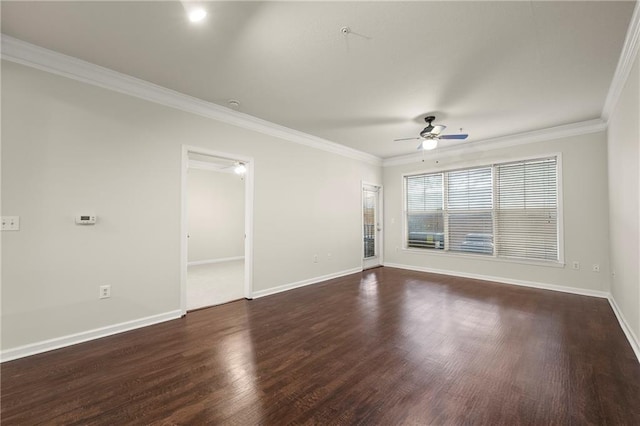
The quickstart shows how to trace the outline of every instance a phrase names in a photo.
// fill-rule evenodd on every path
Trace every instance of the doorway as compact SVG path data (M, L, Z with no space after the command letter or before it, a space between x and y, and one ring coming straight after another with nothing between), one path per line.
M383 265L383 253L382 249L383 245L382 218L382 186L373 184L362 183L362 215L363 269L368 269L377 267Z
M252 246L253 188L253 159L226 153L185 146L183 150L182 167L181 286L181 307L183 314L190 310L217 305L239 299L252 297Z

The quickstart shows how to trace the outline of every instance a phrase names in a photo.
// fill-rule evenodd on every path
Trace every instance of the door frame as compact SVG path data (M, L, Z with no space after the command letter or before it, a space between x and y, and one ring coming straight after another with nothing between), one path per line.
M383 187L381 184L364 181L361 181L361 189L360 193L361 197L360 201L361 223L361 243L360 247L361 251L362 265L363 270L381 266L384 264L384 224L383 201ZM377 231L376 236L376 244L378 263L377 265L365 267L365 261L363 249L364 239L364 191L367 186L371 187L372 186L378 188L378 197L376 209L377 217L377 221L380 225L380 231Z
M245 181L245 215L244 274L244 297L252 300L253 282L253 246L254 186L254 159L250 157L183 144L181 162L181 213L180 236L180 307L183 317L187 311L187 275L188 253L188 210L187 189L189 162L189 154L200 154L243 162L246 166Z

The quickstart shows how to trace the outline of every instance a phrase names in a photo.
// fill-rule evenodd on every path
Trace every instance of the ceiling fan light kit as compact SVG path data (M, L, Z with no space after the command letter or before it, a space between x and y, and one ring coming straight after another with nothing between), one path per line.
M427 139L423 140L419 148L419 149L426 150L432 150L438 147L438 140L434 138L432 139Z

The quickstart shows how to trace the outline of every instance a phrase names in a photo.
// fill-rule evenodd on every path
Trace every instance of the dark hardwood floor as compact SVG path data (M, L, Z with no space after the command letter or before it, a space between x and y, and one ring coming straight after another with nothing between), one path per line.
M585 424L640 425L640 367L607 301L603 299L388 268L381 268L252 301L240 301L194 312L178 320L2 364L1 369L2 425L67 424L123 425L128 424L236 424L384 424L580 425Z

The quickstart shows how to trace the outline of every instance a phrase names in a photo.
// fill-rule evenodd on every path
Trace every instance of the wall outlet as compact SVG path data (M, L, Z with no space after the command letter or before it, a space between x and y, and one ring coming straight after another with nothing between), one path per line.
M580 264L579 261L573 261L572 264L572 269L577 270L581 269L580 268Z
M99 287L99 298L101 299L110 298L110 295L111 289L110 285L103 285Z
M328 253L327 255L327 259L330 260L332 257L332 253Z
M316 253L313 257L313 263L318 263L318 256Z
M20 220L19 216L2 216L1 219L1 230L4 231L19 231L20 227Z
M599 264L593 264L593 267L592 268L593 272L600 272L600 268Z

